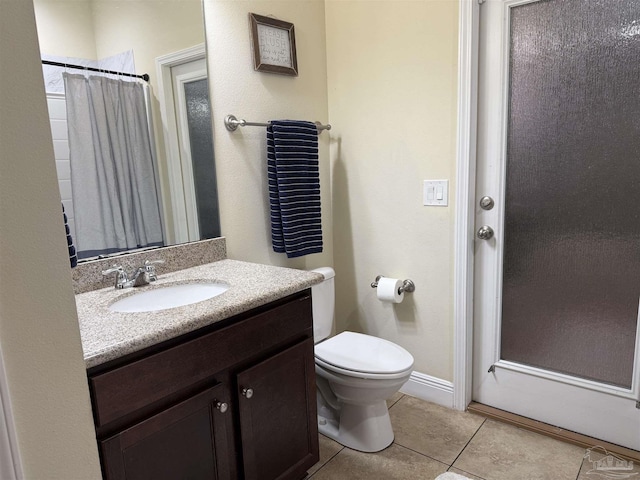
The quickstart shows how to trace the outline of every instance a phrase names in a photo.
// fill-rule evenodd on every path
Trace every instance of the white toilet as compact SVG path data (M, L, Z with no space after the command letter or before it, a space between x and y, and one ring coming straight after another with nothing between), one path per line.
M410 377L414 362L412 355L401 347L391 342L372 336L347 331L330 338L334 317L335 296L334 281L335 272L332 268L324 267L312 271L323 274L325 280L312 288L316 372L317 376L318 426L321 433L350 448L365 452L377 452L393 443L394 436L385 400L395 394Z

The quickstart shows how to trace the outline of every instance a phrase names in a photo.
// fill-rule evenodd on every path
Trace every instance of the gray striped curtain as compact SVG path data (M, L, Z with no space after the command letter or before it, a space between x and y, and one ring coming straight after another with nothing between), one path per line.
M136 248L164 244L162 230L159 198L156 187L155 165L152 153L142 84L99 76L86 76L64 73L69 139L72 194L75 215L76 235L75 241L78 258L82 258Z

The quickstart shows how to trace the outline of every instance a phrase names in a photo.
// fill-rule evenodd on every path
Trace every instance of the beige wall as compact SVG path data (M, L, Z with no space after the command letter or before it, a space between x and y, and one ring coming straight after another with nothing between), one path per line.
M337 271L339 327L366 331L401 343L416 356L416 370L444 379L451 379L453 204L455 185L451 185L449 208L422 207L422 179L454 178L457 9L456 0L386 1L291 0L273 1L205 0L222 222L231 258L304 268L334 263ZM66 255L52 152L31 2L21 0L0 0L0 64L13 67L0 70L0 163L0 228L12 234L0 236L0 338L26 479L86 479L100 476L83 361ZM285 117L329 121L335 126L330 136L321 134L320 158L326 252L292 261L271 252L264 161L264 128L247 128L229 134L221 121L228 112L256 121ZM249 11L288 20L296 24L300 77L294 78L253 72L247 18ZM369 284L377 273L414 279L418 290L399 306L378 303Z
M42 52L51 55L98 59L118 54L124 51L133 50L137 73L150 73L152 87L157 90L156 57L204 43L204 30L201 0L34 0L37 21L40 48Z
M35 26L32 2L20 0L2 0L0 4L0 64L12 66L0 69L0 204L0 320L0 349L3 355L25 479L85 479L100 478L100 469L70 274L53 154Z
M98 60L97 56L91 2L87 0L33 0L38 26L38 34L41 52L44 54Z
M332 124L331 156L333 189L334 253L336 273L338 330L351 329L386 338L407 348L415 356L415 370L446 380L452 380L452 292L455 156L458 8L456 0L370 1L327 0L326 5L326 22L329 101L329 118ZM416 292L407 296L401 305L379 303L370 284L377 274L415 280ZM449 207L426 207L422 205L422 182L426 179L450 179Z
M154 78L156 74L155 58L170 53L199 44L204 43L204 30L201 0L92 0L92 8L96 47L98 58L104 58L130 49L134 50L136 70L141 73L149 73L152 78L152 85L156 85Z
M215 150L222 228L222 232L227 238L229 257L237 259L298 268L309 268L333 264L331 198L331 181L329 173L329 137L326 132L320 135L320 177L322 194L324 253L288 260L285 255L273 253L271 246L266 171L266 154L265 129L256 127L240 128L234 133L226 131L223 121L227 113L256 122L285 118L327 122L327 99L324 0L245 1L239 0L204 0L210 84L214 117ZM257 72L253 69L248 12L272 16L295 24L299 77L293 77Z

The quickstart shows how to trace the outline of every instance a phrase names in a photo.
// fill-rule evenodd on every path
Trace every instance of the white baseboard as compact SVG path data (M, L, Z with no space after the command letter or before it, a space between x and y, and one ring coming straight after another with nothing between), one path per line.
M453 389L453 383L415 371L411 375L409 379L400 390L401 392L421 399L453 409L454 400Z

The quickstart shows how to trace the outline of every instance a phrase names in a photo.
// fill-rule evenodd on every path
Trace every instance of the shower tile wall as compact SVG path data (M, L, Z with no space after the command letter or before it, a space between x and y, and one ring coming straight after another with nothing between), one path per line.
M51 128L54 148L54 153L58 180L61 197L66 211L72 236L75 238L75 230L74 213L71 190L69 150L65 96L58 94L53 94L47 93L47 101Z

